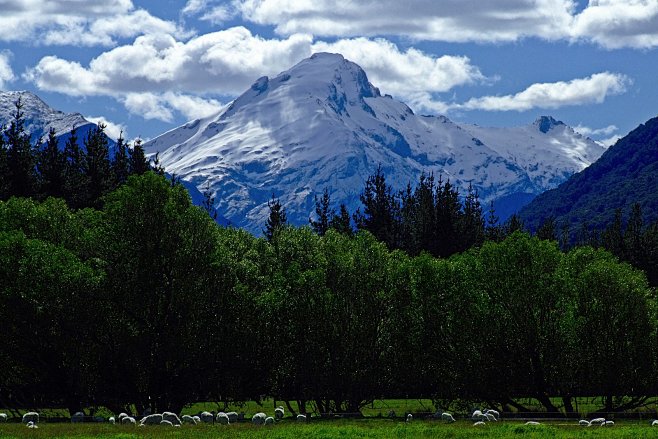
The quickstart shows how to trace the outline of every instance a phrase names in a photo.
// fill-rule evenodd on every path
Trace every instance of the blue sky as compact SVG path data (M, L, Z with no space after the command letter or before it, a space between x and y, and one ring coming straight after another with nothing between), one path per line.
M317 51L339 52L364 68L373 84L423 114L444 114L456 121L498 126L529 124L540 115L552 115L597 140L610 142L658 113L658 0L405 0L222 0L0 0L0 90L32 90L57 109L107 121L111 135L122 128L128 138L150 138L192 119L209 115L246 89L258 76L275 75Z

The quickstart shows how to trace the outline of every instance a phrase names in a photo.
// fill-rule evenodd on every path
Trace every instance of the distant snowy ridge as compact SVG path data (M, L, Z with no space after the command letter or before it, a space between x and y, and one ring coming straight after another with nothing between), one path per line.
M470 184L477 190L483 203L502 199L527 201L538 194L554 187L598 158L606 148L550 117L542 117L531 125L513 128L487 128L455 123L443 116L418 116L406 105L381 92L369 82L365 72L357 65L336 54L316 54L273 78L262 77L240 96L213 116L193 121L146 142L147 153L160 153L160 160L168 171L202 189L209 188L216 200L218 211L233 224L259 234L268 215L267 202L273 194L281 199L293 224L307 224L314 207L314 196L328 188L334 204L345 202L352 212L359 206L358 196L367 178L380 164L390 184L397 188L416 182L422 171L449 180L464 194Z
M92 122L88 121L79 113L65 113L52 109L36 95L27 91L0 91L0 125L6 125L11 121L16 110L15 104L20 98L23 105L22 110L24 114L26 131L30 134L34 142L40 138L45 141L50 129L54 128L57 137L68 135L73 128L79 129L81 133L86 133L91 126L96 126Z

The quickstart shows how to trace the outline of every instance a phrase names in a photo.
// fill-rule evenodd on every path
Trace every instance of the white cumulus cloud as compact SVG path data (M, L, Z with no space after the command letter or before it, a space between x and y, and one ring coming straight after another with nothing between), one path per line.
M623 93L631 80L624 75L607 72L594 74L589 77L551 83L539 83L533 84L524 90L513 95L495 96L488 96L473 98L462 104L451 105L451 109L479 110L492 111L525 111L536 108L554 109L565 106L598 103L602 103L607 96Z
M155 17L145 10L135 8L131 0L0 0L0 41L11 42L25 42L44 45L105 46L115 45L119 39L152 33L165 33L189 37L190 33L180 28L176 23Z
M236 7L245 19L262 25L274 25L279 34L287 35L300 32L323 36L336 36L340 37L398 35L423 40L458 42L472 41L485 42L515 41L525 37L538 37L548 39L558 39L567 37L575 5L573 0L514 0L492 1L470 0L409 0L402 2L395 0L365 0L361 1L339 0L237 0Z
M122 134L125 141L127 135L126 126L122 124L118 124L113 122L102 116L85 116L85 119L98 125L102 123L105 127L105 134L112 139L116 141Z
M11 52L7 50L2 50L4 51L0 51L0 90L5 88L6 84L14 80L15 78L11 65L10 61L12 56Z

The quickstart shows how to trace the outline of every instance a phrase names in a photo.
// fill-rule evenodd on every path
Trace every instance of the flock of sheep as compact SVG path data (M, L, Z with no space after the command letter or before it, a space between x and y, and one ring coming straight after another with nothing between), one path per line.
M107 420L112 424L129 424L141 427L149 425L161 425L173 427L179 427L183 424L215 423L223 425L227 425L246 420L244 412L219 412L216 416L209 412L205 411L196 416L184 415L180 417L176 414L171 412L164 412L160 414L150 414L143 417L139 421L125 413L119 414L117 418L111 417ZM484 426L488 422L497 422L500 418L500 413L494 409L478 410L474 411L470 417L475 426ZM251 421L254 425L271 425L283 419L285 412L283 407L279 406L274 411L274 416L268 416L262 412L257 413L252 416ZM578 425L586 427L596 426L609 427L615 425L614 421L600 417L589 420L583 419L579 421ZM38 412L28 412L22 416L22 423L29 428L38 428L39 416ZM454 416L447 412L437 412L431 417L449 423L456 422ZM85 413L77 412L71 418L71 423L84 422ZM303 422L307 421L306 415L298 414L295 420ZM8 418L7 414L0 412L0 422L6 422ZM405 422L412 422L413 414L406 414ZM527 421L524 425L542 425L536 421ZM658 428L658 420L652 420L650 425ZM391 411L388 417L395 417L395 412Z

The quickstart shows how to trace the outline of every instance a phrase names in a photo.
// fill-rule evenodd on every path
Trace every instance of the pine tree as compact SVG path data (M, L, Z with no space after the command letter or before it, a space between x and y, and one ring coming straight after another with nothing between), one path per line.
M474 246L479 246L484 242L485 236L485 221L482 209L477 192L469 185L468 192L463 204L463 213L460 218L461 219L459 227L461 240L461 244L457 251L464 251Z
M376 172L368 178L363 192L360 197L362 203L364 207L364 211L362 214L359 209L355 214L355 222L359 230L366 230L373 234L378 240L385 243L391 249L398 248L399 244L398 239L399 224L398 217L400 208L393 194L391 188L386 182L381 166L379 166Z
M113 178L114 178L113 186L116 187L120 186L126 182L129 174L129 160L127 146L124 140L122 130L116 144L114 159L112 163Z
M64 147L65 169L64 196L69 206L74 209L86 207L86 198L85 196L87 183L87 179L84 170L85 153L81 149L78 143L77 130L74 125Z
M500 242L503 238L503 232L501 227L499 223L499 217L496 215L493 201L491 201L487 216L485 234L486 239L489 241Z
M106 126L102 123L89 131L84 142L86 150L85 160L83 162L83 168L87 178L86 196L88 205L98 207L102 196L109 192L113 181L109 156L109 143L104 131Z
M414 195L415 205L417 210L414 216L414 230L415 240L420 251L426 251L432 254L436 254L437 250L436 241L436 213L435 186L433 174L426 178L425 174L421 174L419 184L416 188Z
M339 213L333 215L329 223L329 227L344 235L349 236L353 236L353 231L351 223L351 216L345 204L341 204L339 208Z
M605 248L618 257L623 258L625 254L624 234L622 224L622 209L616 209L615 212L614 221L603 231L601 238L603 247Z
M56 136L55 128L51 128L48 133L48 139L44 147L40 152L37 167L41 180L41 194L44 198L49 197L63 198L65 193L66 159L64 153L59 150L59 140Z
M129 165L130 174L135 174L140 175L145 173L150 169L149 162L146 158L144 148L143 148L141 139L136 139L133 144L133 148L130 152Z
M552 216L545 219L542 223L537 231L536 236L540 239L545 240L558 241L557 232L557 223L555 218L556 217Z
M268 203L268 207L270 211L268 219L266 223L266 228L262 231L268 241L272 241L278 232L287 225L287 218L285 210L278 198L276 198L273 193L272 198Z
M9 170L7 152L7 146L5 141L4 130L4 126L3 129L0 129L0 201L6 200L10 197L9 188Z
M202 194L204 198L202 205L204 209L214 221L217 219L217 212L214 206L215 202L215 198L212 193L209 182L208 182ZM175 175L172 179L172 183L176 181Z
M21 197L31 197L35 195L38 186L37 181L35 151L31 144L29 135L25 132L23 106L20 96L15 103L15 111L12 116L9 128L5 131L8 149L7 152L7 159L9 175L9 191L11 195Z
M330 208L330 196L328 191L325 187L322 197L319 199L315 195L315 204L316 220L309 218L309 222L314 232L321 236L325 235L330 226L330 221L334 214L333 209Z
M458 191L454 189L449 180L443 183L440 177L435 194L436 206L435 208L436 224L435 234L436 244L434 255L445 258L457 252L459 237L458 224L461 214L461 205Z

